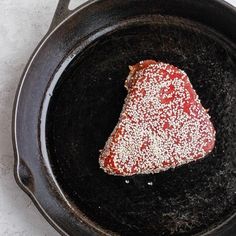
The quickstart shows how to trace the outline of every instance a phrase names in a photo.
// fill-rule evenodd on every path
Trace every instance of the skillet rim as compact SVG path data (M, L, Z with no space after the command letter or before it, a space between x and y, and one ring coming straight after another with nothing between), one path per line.
M46 219L57 231L63 235L68 235L62 228L62 227L57 224L46 211L44 207L39 203L34 194L34 192L22 179L21 167L22 163L22 159L20 155L18 144L17 131L17 126L20 125L18 119L18 113L20 113L19 107L19 103L22 94L22 90L25 85L26 79L29 72L33 64L36 57L39 53L45 44L47 44L53 34L61 27L70 19L75 15L85 8L92 7L94 3L99 2L104 0L89 0L74 10L64 19L54 28L49 30L49 31L41 41L33 53L28 62L26 66L22 76L17 90L13 108L12 131L12 137L15 160L14 165L14 173L15 179L18 185L32 200L37 208ZM196 234L199 235L209 235L216 232L221 233L222 227L229 224L236 215L236 213L220 225L204 234ZM80 227L90 234L87 235L96 235L96 233L101 233L105 235L109 235L111 233L104 231L106 232L101 232L100 230L96 231L95 227L82 223ZM224 6L229 10L236 14L236 7L229 3L222 0L212 0L212 2L215 2ZM36 178L34 172L32 177Z

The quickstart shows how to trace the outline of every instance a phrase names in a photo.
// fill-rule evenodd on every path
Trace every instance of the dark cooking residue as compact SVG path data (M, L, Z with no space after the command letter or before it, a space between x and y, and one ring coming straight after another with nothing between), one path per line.
M133 26L110 34L102 38L78 56L62 77L55 91L51 101L47 121L47 129L48 147L53 170L61 187L68 197L72 201L91 219L104 228L114 231L122 235L190 235L208 230L221 223L236 211L236 105L236 55L230 47L213 34L198 26L199 30L184 20L184 24L172 18L163 20L159 19L154 24ZM121 178L107 175L100 170L97 160L99 155L98 150L102 148L107 138L117 122L123 103L126 94L123 88L124 80L128 72L127 66L145 58L152 58L173 64L184 70L189 76L193 85L199 96L204 107L208 108L216 131L216 147L209 157L198 162L159 174Z

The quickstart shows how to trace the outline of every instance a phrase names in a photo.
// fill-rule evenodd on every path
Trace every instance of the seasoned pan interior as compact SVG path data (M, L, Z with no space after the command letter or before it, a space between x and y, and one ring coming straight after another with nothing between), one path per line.
M66 196L88 217L97 224L107 230L123 235L191 235L208 231L223 222L236 212L236 104L236 61L235 46L213 31L195 23L171 17L154 17L150 19L143 18L131 21L99 38L80 53L66 69L59 80L51 98L47 115L46 136L48 152L54 175ZM124 82L129 71L128 66L145 59L154 59L173 64L184 70L188 74L193 85L199 95L204 107L208 109L217 132L217 141L214 151L205 159L160 174L137 176L127 178L110 176L104 173L99 167L98 161L99 153L118 120L126 93Z

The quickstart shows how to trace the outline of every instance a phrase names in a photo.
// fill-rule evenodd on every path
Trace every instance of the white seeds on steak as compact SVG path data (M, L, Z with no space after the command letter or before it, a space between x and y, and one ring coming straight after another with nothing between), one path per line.
M186 73L171 65L159 62L150 64L147 68L141 69L134 72L132 71L134 67L131 68L131 72L127 79L125 85L128 90L128 95L125 101L121 115L118 123L106 144L100 156L100 165L107 173L123 175L143 174L156 173L185 164L203 157L214 148L206 148L207 144L211 144L215 142L215 131L213 126L210 121L210 117L202 106L198 97L192 86ZM107 165L105 159L113 154L113 167L117 168L117 173L112 169L111 165ZM116 136L118 128L121 134ZM145 62L140 62L141 65Z

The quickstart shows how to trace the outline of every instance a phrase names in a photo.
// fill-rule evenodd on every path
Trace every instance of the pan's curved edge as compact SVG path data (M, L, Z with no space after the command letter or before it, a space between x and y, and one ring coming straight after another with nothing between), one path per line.
M234 9L231 9L235 11L236 10L236 6L235 6L231 3L225 0L214 0L222 4L227 7L232 8Z
M33 202L36 207L39 211L52 227L56 230L62 235L63 235L67 236L68 234L60 227L56 224L46 212L37 200L34 195L32 191L24 184L20 175L21 162L21 158L19 154L17 139L17 124L18 110L18 106L22 89L25 81L26 76L35 58L45 43L58 28L62 25L70 18L79 11L98 1L99 0L88 0L88 1L83 4L82 4L74 10L73 10L71 14L62 21L56 27L51 30L50 29L40 42L32 54L30 58L28 63L26 65L21 77L19 84L17 88L16 93L14 100L12 112L12 123L11 128L12 138L12 142L14 154L14 177L17 184L30 198Z
M20 175L21 161L18 148L17 137L17 129L16 131L17 126L18 106L22 89L25 81L26 76L35 58L38 54L44 44L56 30L75 14L76 14L81 10L100 0L88 0L87 2L81 5L77 8L67 17L51 31L49 31L40 42L34 51L27 64L21 77L18 88L17 88L13 106L12 117L12 140L14 152L14 175L16 182L21 189L30 197L34 204L40 212L46 219L50 224L52 226L62 235L68 235L64 230L55 223L45 211L35 197L31 189L24 184ZM214 0L219 3L223 5L232 11L236 11L236 7L229 3L224 0ZM208 235L212 232L218 229L224 225L230 222L236 215L236 214L231 217L228 220L211 231L203 235Z

